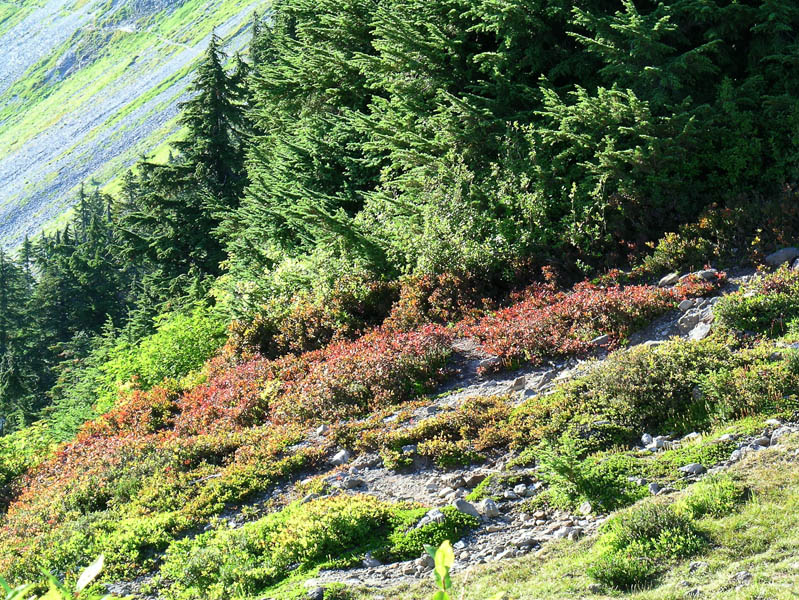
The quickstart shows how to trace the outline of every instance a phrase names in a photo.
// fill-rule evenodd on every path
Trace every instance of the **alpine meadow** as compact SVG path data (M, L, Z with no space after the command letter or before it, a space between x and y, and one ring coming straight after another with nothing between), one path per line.
M579 598L789 600L799 595L799 4L783 0L0 0L0 600L539 600Z

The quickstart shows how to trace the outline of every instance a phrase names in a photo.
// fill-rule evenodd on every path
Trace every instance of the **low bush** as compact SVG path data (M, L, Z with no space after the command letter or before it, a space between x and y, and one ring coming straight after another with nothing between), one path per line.
M199 599L228 598L231 589L243 596L259 593L290 575L309 572L323 565L346 566L359 561L367 551L382 559L402 560L419 556L427 544L438 544L451 537L457 537L476 523L475 519L449 508L443 510L444 520L414 528L427 509L409 505L393 505L368 496L349 496L343 495L294 504L235 530L221 529L175 543L167 553L159 575L169 583L165 597L172 599Z
M711 419L715 424L744 417L764 414L792 418L799 410L799 353L791 350L780 350L769 344L764 344L738 354L734 362L702 377L699 384L704 396L704 401Z
M601 583L620 589L627 590L647 584L670 560L692 556L699 552L706 546L707 542L689 517L678 513L671 507L663 503L651 501L622 512L611 519L603 527L602 534L595 547L596 556L588 571L589 575Z
M598 455L584 458L574 440L565 437L557 448L543 447L537 452L539 478L550 486L532 501L534 505L544 505L567 510L573 510L587 500L596 511L607 512L626 506L648 495L647 489L632 482L627 478L636 471L635 459L625 454Z
M617 286L603 287L585 282L577 285L571 292L558 294L545 287L539 288L525 300L481 319L461 326L462 333L479 340L482 350L499 358L502 366L509 368L518 366L523 363L538 364L545 358L586 354L593 348L592 340L603 335L608 335L607 347L617 347L631 333L658 315L675 306L677 300L689 296L708 293L724 278L722 273L715 282L686 281L683 286L667 289L649 286Z
M522 449L538 444L542 440L555 441L564 431L583 444L584 451L593 452L635 442L643 432L673 429L686 432L711 423L705 400L696 394L695 390L705 375L725 366L737 364L736 354L724 341L709 338L696 343L676 339L654 348L641 346L611 355L603 364L589 370L587 374L563 385L552 394L530 398L516 409L510 419L514 445Z
M779 337L788 331L790 323L799 318L799 272L792 270L785 266L770 274L757 277L737 293L725 296L714 307L715 318L722 325L731 329L765 335L771 337Z
M255 350L263 356L274 358L289 353L301 353L318 349L330 342L352 339L381 324L390 311L398 296L396 283L373 280L367 273L350 273L330 285L314 290L301 292L288 299L281 296L274 297L256 312L234 322L230 331L230 347L237 353Z
M686 496L676 503L675 508L678 512L683 512L694 519L710 516L716 518L724 517L733 512L738 505L746 496L746 489L732 476L728 474L709 476L694 484Z

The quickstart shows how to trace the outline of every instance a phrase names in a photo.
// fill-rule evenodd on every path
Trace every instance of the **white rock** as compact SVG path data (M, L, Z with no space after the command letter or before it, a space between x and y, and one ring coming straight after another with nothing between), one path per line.
M586 501L579 506L577 510L579 514L583 515L587 515L591 513L593 509L593 508L590 502Z
M692 329L687 338L692 341L699 341L705 338L710 332L712 327L710 323L700 322Z
M450 487L446 487L442 489L441 489L438 495L441 498L443 498L450 495L450 494L454 493L454 489Z
M698 463L691 463L679 468L679 471L691 475L696 475L704 473L706 470L704 466Z
M526 496L527 494L527 486L524 484L517 484L513 489L514 493L518 496Z
M494 518L499 516L500 512L498 507L494 500L490 498L484 498L480 503L478 508L479 512L487 518Z
M520 376L513 381L509 387L510 391L519 391L525 388L526 384L526 376Z
M678 308L681 312L686 312L692 308L693 308L694 304L695 303L693 299L686 299L682 301L679 303Z
M367 553L365 557L362 562L363 566L367 568L371 568L383 565L380 561L376 559L371 556L371 553Z
M316 430L316 435L319 436L326 434L330 427L326 424L321 424Z
M790 434L794 431L791 427L782 426L784 427L780 427L773 432L771 436L770 443L772 445L776 444L780 438L784 437Z
M352 456L350 452L346 449L342 449L334 455L331 460L332 464L337 466L342 465L346 463L350 460Z
M453 505L458 511L475 517L479 519L481 515L473 505L465 500L461 499L456 499Z
M644 446L647 446L653 442L653 436L648 433L644 433L641 438L641 441Z
M683 437L681 441L686 442L690 442L701 438L703 436L699 433L694 431L690 433Z
M664 287L671 286L675 284L679 281L680 277L679 272L673 272L661 278L658 284L659 287Z
M705 280L710 281L716 278L718 271L715 269L711 268L709 269L705 269L697 272L696 275Z

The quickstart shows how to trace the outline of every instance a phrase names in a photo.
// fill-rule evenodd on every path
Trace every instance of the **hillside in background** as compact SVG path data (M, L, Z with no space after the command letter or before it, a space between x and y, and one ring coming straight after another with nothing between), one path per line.
M20 0L0 3L0 132L0 244L11 247L60 216L75 198L73 191L82 181L105 184L142 155L152 153L174 130L178 106L214 26L230 52L240 49L248 38L246 31L254 10L266 4L259 0Z

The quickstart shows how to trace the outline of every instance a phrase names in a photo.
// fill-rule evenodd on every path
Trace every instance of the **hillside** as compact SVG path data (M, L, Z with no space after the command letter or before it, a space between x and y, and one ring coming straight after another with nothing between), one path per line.
M793 597L796 577L796 462L799 436L799 7L786 0L612 0L273 0L267 13L244 19L249 3L98 3L82 0L63 12L48 3L4 5L3 33L15 37L6 107L14 136L57 107L99 120L137 77L153 84L105 128L73 141L81 166L102 159L114 184L78 186L72 209L48 229L0 256L0 587L8 600L99 600L107 595L155 600L318 600L592 598ZM101 146L117 125L157 152L122 170ZM0 169L45 172L49 159L9 155ZM44 140L71 120L45 121ZM70 176L54 176L51 185L71 187ZM152 109L159 115L143 125L137 119Z
M109 1L44 0L0 2L0 151L0 241L6 247L17 246L25 235L34 235L61 216L75 201L76 187L83 182L105 185L141 156L157 150L176 129L177 104L183 98L194 68L206 47L213 27L226 41L229 53L241 49L248 38L247 27L256 8L263 10L265 3L252 0L172 1L151 0Z

